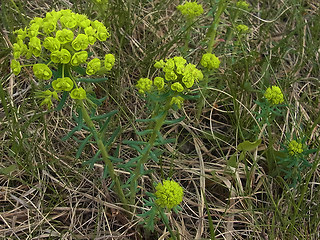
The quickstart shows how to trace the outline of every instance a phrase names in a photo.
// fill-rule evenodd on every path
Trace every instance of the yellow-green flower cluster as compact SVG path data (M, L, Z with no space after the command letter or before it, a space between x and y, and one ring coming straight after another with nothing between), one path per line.
M17 41L13 46L15 60L21 56L29 58L33 55L37 57L43 52L42 46L52 53L59 50L64 49L69 51L73 54L74 52L87 49L88 46L94 44L96 40L105 41L110 35L106 27L100 22L96 20L94 21L89 20L85 15L73 13L71 10L62 10L57 12L53 10L53 11L47 13L45 18L34 18L30 23L29 27L24 29L20 29L14 32L17 34Z
M187 64L187 61L182 57L175 57L170 59L157 61L154 65L155 68L162 69L164 73L164 77L166 85L167 85L174 91L178 92L182 92L187 89L191 88L194 84L196 82L203 79L203 75L201 70L197 69L194 64Z
M189 19L193 19L193 18L198 16L202 14L203 12L203 10L202 5L197 3L197 1L191 2L188 1L182 5L178 5L177 8L181 13L183 15L187 18Z
M247 33L248 33L249 29L250 28L246 25L242 24L238 25L236 28L238 33L242 34Z
M137 89L138 87L139 93L144 94L146 92L150 92L152 87L152 80L151 80L147 78L140 78L137 83L136 85Z
M301 154L303 151L303 147L302 143L297 142L296 140L292 140L288 145L288 149L289 153L291 156L295 156Z
M268 101L274 105L276 105L282 103L284 100L282 92L280 88L276 86L272 86L271 88L268 88L264 94L264 96Z
M157 61L154 65L155 68L162 69L163 73L163 77L155 77L153 81L147 78L140 78L136 86L141 94L144 94L156 90L160 92L173 91L175 96L172 97L171 101L171 105L175 104L180 108L183 102L183 97L177 95L182 94L190 89L194 84L196 82L203 79L203 75L201 70L197 69L194 64L187 64L187 61L182 57L176 57L164 60Z
M70 10L62 10L57 12L53 10L53 11L47 13L45 18L34 18L26 28L15 31L17 42L13 44L13 53L14 59L24 57L28 59L32 56L39 57L42 55L50 55L50 59L54 63L70 64L76 66L87 62L88 54L86 49L97 41L105 41L110 35L108 30L102 23L97 20L93 21L89 20L85 15L75 13ZM96 59L93 65L92 61L88 63L88 68L87 72L90 76L100 70L97 60ZM17 60L16 60L11 65L14 73L19 74ZM105 64L105 70L110 71L114 63L106 61ZM42 56L45 60L46 56Z
M155 195L157 196L156 203L161 207L169 209L169 210L181 203L183 198L183 188L176 182L172 180L164 180L163 183L159 183L156 187L156 191Z
M209 53L205 53L202 57L202 58L200 62L201 65L206 68L210 70L219 68L220 64L220 60L214 55L216 54Z
M236 5L237 7L245 10L248 10L249 6L249 4L245 1L238 1Z
M88 61L88 47L98 41L105 41L110 35L109 31L102 23L97 20L93 21L89 20L86 15L73 13L71 10L65 10L47 12L44 18L37 17L30 21L28 27L15 31L16 37L16 43L13 44L13 55L14 59L11 62L11 68L15 76L19 74L23 65L20 65L19 58L23 58L30 59L32 56L41 58L48 64L40 63L33 64L33 70L34 74L38 79L45 80L50 80L53 74L49 66L54 64L56 68L63 65L62 69L69 72L72 66L78 66L82 64L86 64L86 74L90 75L104 73L111 70L115 62L115 57L111 54L105 55L105 59L94 58ZM64 77L64 73L52 82L52 86L55 91L71 91L70 96L75 99L84 99L86 95L85 90L76 86L74 81L68 77ZM45 98L43 104L47 104L53 95L57 92L50 94L47 90L38 96Z

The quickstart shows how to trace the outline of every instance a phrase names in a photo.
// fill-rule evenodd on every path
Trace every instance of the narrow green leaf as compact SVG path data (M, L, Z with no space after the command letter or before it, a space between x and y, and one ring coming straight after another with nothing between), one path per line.
M131 146L135 146L142 145L146 144L146 142L140 141L134 141L128 140L124 140L123 143L124 144Z
M78 66L73 66L72 69L73 70L81 75L84 75L82 76L86 75L86 69L82 67Z
M185 119L184 115L183 117L181 117L177 119L172 120L168 120L164 121L164 124L168 124L167 125L171 124L175 124L180 122L184 120Z
M110 112L105 114L95 116L91 117L92 120L96 120L105 119L114 115L118 112L118 110L114 110Z
M65 91L64 91L62 95L62 97L56 109L56 111L58 111L62 110L63 106L64 106L69 95L69 92Z
M107 99L107 96L104 97L99 99L94 96L90 95L92 94L87 94L87 98L93 103L99 106L103 104L102 103ZM97 110L95 108L94 107L93 111Z
M81 127L79 126L74 127L66 136L65 136L60 140L65 141L72 137L73 134L77 131L81 130Z
M80 156L85 146L92 137L94 135L90 134L82 141L82 142L79 147L76 154L76 158L77 160Z
M137 131L136 134L140 136L142 136L150 134L153 132L153 129L146 129L148 130L141 131Z
M121 129L119 126L113 133L109 140L108 141L105 145L107 147L108 147L114 142L115 138L119 135Z
M124 160L116 157L114 157L109 155L108 158L114 163L118 163L123 161Z

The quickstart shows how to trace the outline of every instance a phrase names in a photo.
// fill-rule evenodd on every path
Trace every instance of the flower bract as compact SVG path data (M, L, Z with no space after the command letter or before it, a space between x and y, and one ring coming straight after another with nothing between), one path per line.
M115 61L115 58L113 54L107 54L105 55L105 59L104 63L105 67L109 72L111 70L114 65Z
M73 99L78 99L83 100L81 99L86 99L86 91L81 87L79 88L73 89L70 94L70 97Z
M202 57L201 61L200 62L201 65L206 68L210 70L219 68L220 64L220 60L214 55L216 54L209 53L205 53Z
M40 79L45 80L49 80L52 76L52 72L49 67L45 64L34 64L33 67L33 71L35 76Z
M96 72L100 70L101 66L101 61L99 60L101 59L96 58L92 59L88 64L87 67L86 72L88 75L92 75L96 73Z
M69 77L65 77L63 78L59 78L53 81L52 83L52 87L57 91L71 91L73 88L73 82Z
M19 62L13 59L11 62L11 65L10 66L14 74L17 75L19 74L21 70L21 66Z

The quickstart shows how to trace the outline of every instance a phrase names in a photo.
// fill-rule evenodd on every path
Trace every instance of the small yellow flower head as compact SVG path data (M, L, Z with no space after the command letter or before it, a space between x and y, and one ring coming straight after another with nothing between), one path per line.
M165 64L164 60L159 60L161 61L156 61L156 64L155 62L154 67L160 69L164 68Z
M79 34L72 42L72 47L77 51L84 50L88 47L89 43L88 36L84 34Z
M44 33L49 34L55 31L56 31L56 26L57 22L55 18L51 17L53 18L46 18L43 22L42 24Z
M181 66L186 64L188 62L182 57L177 56L173 58L174 62L176 66Z
M57 91L71 91L73 88L73 82L69 77L65 77L63 78L58 78L52 82L52 87Z
M109 33L107 28L103 25L104 24L96 20L95 21L91 23L91 24L96 31L96 38L101 41L106 41L106 39L110 37L110 33Z
M16 44L15 42L13 45L13 55L15 59L17 59L21 56L25 55L29 52L28 48L26 44L24 44L22 40L18 40ZM32 52L31 53L32 55Z
M45 80L49 80L52 76L52 72L49 67L45 64L34 64L33 67L33 71L35 76L40 79Z
M166 72L171 72L173 71L175 67L175 63L174 59L168 59L166 62L164 68L163 66L163 71Z
M37 57L39 57L41 53L41 43L40 39L36 37L32 37L31 39L30 37L29 48L31 52L32 50L33 55Z
M184 90L183 86L178 82L176 82L171 85L171 89L174 91L181 92Z
M86 35L87 35L89 43L92 45L96 42L96 36L95 38L96 33L96 30L91 27L93 26L88 26L90 27L86 27L84 30Z
M243 34L250 32L249 31L249 27L245 25L241 24L236 27L236 28L238 32L238 33Z
M74 16L76 14L68 14L61 16L60 21L63 27L71 29L76 27L77 26L77 22Z
M303 147L302 143L297 142L296 140L292 140L288 145L288 149L289 153L291 156L295 156L301 154L303 151Z
M150 79L146 78L140 78L137 83L136 86L138 89L140 94L145 94L143 93L147 92L151 91L152 85L152 81Z
M157 196L156 203L161 207L169 209L169 210L181 203L183 198L183 189L177 182L170 180L164 180L163 183L159 183L156 187L156 191L155 195Z
M238 1L236 5L237 7L245 10L248 10L249 6L249 4L245 1Z
M280 88L276 86L272 86L271 88L267 88L266 92L264 93L264 97L271 103L274 105L276 105L282 103L284 100L283 95Z
M63 30L58 30L56 33L56 37L62 45L63 44L64 44L72 41L74 37L74 33L71 30L67 29L61 29Z
M71 61L71 65L76 66L81 65L79 64L85 63L88 57L88 52L86 51L79 51L81 52L77 52L72 56Z
M187 73L189 74L185 74L182 79L182 81L185 85L187 88L191 88L192 87L194 83L194 79L195 79L191 73Z
M86 92L81 86L80 88L76 88L71 91L70 96L73 99L86 99Z
M201 71L197 69L195 65L189 63L185 68L185 70L183 74L184 75L188 75L192 76L192 79L193 77L195 81L198 81L203 79L203 75ZM189 88L192 86L188 87Z
M14 74L17 75L20 73L21 69L21 67L20 62L16 61L17 60L13 60L12 59L11 64L10 66Z
M216 54L209 53L205 53L202 57L202 58L200 62L201 65L206 68L210 70L219 68L220 62L220 60L214 55Z
M107 54L106 53L105 58L104 64L107 71L110 71L114 65L115 63L115 56L112 54Z
M182 104L183 104L184 99L180 96L176 97L172 97L171 102L170 100L170 105L175 105L180 109Z
M179 74L183 74L183 73L185 70L185 65L187 61L182 57L174 57L174 59L173 57L176 68L176 72Z
M81 14L77 14L76 13L75 18L77 22L77 25L82 28L85 29L90 26L91 21L88 19L86 15Z
M27 30L27 34L29 38L36 37L38 35L40 26L40 23L35 23L31 24L29 28Z
M18 41L21 40L23 41L27 36L27 31L22 29L17 29L19 30L14 31L14 34L17 34L16 38Z
M181 13L183 15L187 18L192 19L202 14L203 13L203 9L201 4L197 4L197 1L193 1L195 2L186 2L186 3L182 5L178 5L177 8Z
M46 37L43 43L44 48L45 48L51 52L52 52L56 51L60 49L60 43L58 39L56 38L51 37L47 37L47 39Z
M169 71L168 70L165 74L165 79L168 81L175 81L177 78L177 76L173 70Z
M51 58L52 62L57 63L61 63L66 64L70 62L71 56L70 52L68 50L64 49L63 49L60 51L58 50L51 53Z
M159 89L157 90L160 90L164 88L164 83L165 85L164 80L162 77L155 77L154 82L153 80L154 85Z
M100 59L96 58L95 58L91 60L87 65L86 73L89 75L93 75L94 74L98 71L99 71L101 67L101 63Z

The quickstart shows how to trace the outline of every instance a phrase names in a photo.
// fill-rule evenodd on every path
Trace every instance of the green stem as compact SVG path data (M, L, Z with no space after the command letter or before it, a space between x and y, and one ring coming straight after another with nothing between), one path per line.
M136 184L141 174L141 171L143 166L146 162L148 160L151 149L153 146L158 136L158 133L164 122L168 113L168 111L170 108L170 103L171 99L172 98L168 99L164 108L164 110L163 114L156 122L151 136L149 140L145 150L144 153L139 160L138 160L136 169L134 171L134 176L130 184L130 204L134 206L134 201L136 194Z
M231 19L232 28L229 28L227 31L226 43L227 45L230 41L233 35L234 31L234 27L239 16L239 10L237 9L234 16L232 20Z
M177 240L177 239L171 228L169 224L169 221L165 214L164 215L163 209L159 209L159 212L162 219L170 234L173 239L173 240Z
M216 12L214 20L211 25L209 29L206 37L210 39L208 45L207 53L212 53L213 47L214 43L215 45L215 40L217 32L218 25L222 14L225 10L228 4L229 0L220 0L219 3L218 8Z
M204 201L208 217L209 227L211 240L216 240L215 235L215 231L212 218L210 213L210 209L209 209L208 205L204 191L202 191L202 193L204 197Z
M115 183L115 189L121 201L124 205L123 205L126 210L129 210L127 199L126 199L121 186L119 178L116 174L112 163L109 158L109 156L106 149L100 136L97 132L95 128L94 124L89 115L86 109L82 100L79 100L78 102L81 108L81 111L83 115L83 119L84 119L86 123L94 137L96 141L104 162L108 168L108 172L111 178Z
M294 209L293 218L292 216L291 224L289 230L290 233L291 231L291 236L292 238L293 232L294 224L298 213L301 205L304 199L306 193L308 189L309 181L310 183L311 178L316 170L320 162L319 149L318 149L317 153L318 157L316 161L315 161L309 174L306 180L305 185L304 185L302 190L301 193L298 203Z
M182 53L183 53L184 57L187 53L189 44L190 40L191 35L190 37L191 28L193 20L194 19L187 19L187 24L186 22L187 28L185 37L185 41Z

